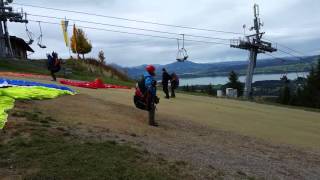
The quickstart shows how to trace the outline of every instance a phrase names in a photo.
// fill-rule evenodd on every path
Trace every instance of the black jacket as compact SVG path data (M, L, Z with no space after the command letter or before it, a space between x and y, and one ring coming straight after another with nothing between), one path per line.
M162 77L162 84L164 85L168 85L168 84L171 79L171 77L167 72L163 72Z

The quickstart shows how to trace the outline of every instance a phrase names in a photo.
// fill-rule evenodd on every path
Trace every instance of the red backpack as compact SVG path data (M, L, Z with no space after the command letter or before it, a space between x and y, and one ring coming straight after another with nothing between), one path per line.
M134 103L136 107L143 110L147 110L147 102L146 91L145 82L145 78L143 78L145 77L141 78L141 80L137 83L134 97Z

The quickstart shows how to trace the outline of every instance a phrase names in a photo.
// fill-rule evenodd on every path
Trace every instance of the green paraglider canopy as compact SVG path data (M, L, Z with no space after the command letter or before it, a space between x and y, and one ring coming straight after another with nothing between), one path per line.
M7 115L6 111L13 108L14 104L14 101L16 101L12 98L4 96L0 96L0 128L1 130L4 126L6 122L7 118L8 115Z
M62 90L51 88L41 87L37 86L29 87L21 87L17 86L19 87L12 87L0 89L0 129L3 129L5 124L7 120L8 115L6 111L13 108L14 106L14 101L17 100L36 100L51 99L56 98L63 95L73 95L75 94L71 92L66 90Z

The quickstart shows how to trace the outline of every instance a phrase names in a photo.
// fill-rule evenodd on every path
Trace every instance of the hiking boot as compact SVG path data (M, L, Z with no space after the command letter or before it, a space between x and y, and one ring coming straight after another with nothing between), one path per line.
M158 127L159 126L158 123L149 123L150 126Z

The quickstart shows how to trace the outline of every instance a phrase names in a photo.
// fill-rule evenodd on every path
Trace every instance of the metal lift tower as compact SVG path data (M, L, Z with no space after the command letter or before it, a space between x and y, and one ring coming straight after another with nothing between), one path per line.
M255 34L247 36L243 39L232 40L231 43L231 47L233 48L237 48L246 50L250 51L249 63L247 71L246 83L245 84L244 95L247 99L252 97L252 85L254 70L256 66L257 56L260 53L264 53L268 52L271 53L277 51L277 49L273 47L271 43L270 42L266 42L261 40L263 35L265 34L264 32L260 32L260 30L263 25L259 17L259 7L256 3L254 6L254 26L249 30L255 30Z
M13 8L9 6L8 5L14 1L12 0L0 0L0 57L11 57L13 56L10 39L10 35L9 35L7 23L8 21L13 22L24 23L28 23L28 22L24 16L23 12L18 13L14 12L13 13Z

